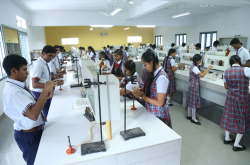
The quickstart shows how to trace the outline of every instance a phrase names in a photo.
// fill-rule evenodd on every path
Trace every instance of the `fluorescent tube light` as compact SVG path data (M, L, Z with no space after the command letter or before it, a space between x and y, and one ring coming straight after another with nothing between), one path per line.
M156 26L152 25L137 25L138 28L154 28Z
M117 8L109 14L112 16L113 16L118 13L118 12L122 10L121 8Z
M130 29L129 26L128 28L124 28L124 30L126 30Z
M174 18L175 18L188 15L191 14L187 12L185 13L184 13L172 16Z
M134 2L133 1L129 1L129 4L134 4Z
M91 27L113 27L113 25L91 25Z
M94 29L92 28L88 29L91 31Z

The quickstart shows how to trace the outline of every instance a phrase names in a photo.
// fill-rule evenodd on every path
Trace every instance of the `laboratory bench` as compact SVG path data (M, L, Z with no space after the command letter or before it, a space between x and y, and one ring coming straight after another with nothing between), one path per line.
M112 131L112 140L107 140L107 136L106 125L102 126L103 130L103 137L106 147L106 152L95 153L81 156L81 148L80 146L76 148L76 152L72 155L67 155L66 151L68 148L68 140L67 136L70 136L71 144L74 145L81 143L89 139L89 128L92 123L87 120L84 115L85 109L81 109L75 110L73 104L76 99L81 98L80 91L82 87L74 88L70 88L70 84L74 84L76 81L72 72L64 76L65 82L63 86L63 91L58 91L59 87L56 88L51 104L44 131L40 143L35 161L35 165L57 165L61 164L94 165L102 164L103 165L126 165L130 164L137 165L150 165L154 164L161 165L180 165L182 144L182 137L149 112L140 104L136 100L135 103L136 111L132 111L131 109L133 101L127 98L127 129L139 127L147 134L145 136L124 141L119 132L124 130L124 98L121 96L120 109L116 110L121 112L121 116L119 120L111 121ZM95 124L92 130L93 135L92 142L100 141L100 129L99 124Z

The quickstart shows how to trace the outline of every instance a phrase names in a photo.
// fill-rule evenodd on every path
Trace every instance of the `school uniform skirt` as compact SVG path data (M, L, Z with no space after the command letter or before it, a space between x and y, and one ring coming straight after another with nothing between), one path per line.
M173 73L170 77L169 75L169 84L167 94L171 93L175 93L176 91L176 84L174 76L174 75Z
M242 102L238 101L235 99L230 98L230 96L227 96L225 103L223 114L221 120L220 127L230 132L236 133L243 134L250 132L250 112L249 108L250 108L249 104L250 99L248 102Z
M189 85L189 88L187 93L186 102L186 106L192 108L200 108L200 84L199 80L193 80L195 81L191 81Z

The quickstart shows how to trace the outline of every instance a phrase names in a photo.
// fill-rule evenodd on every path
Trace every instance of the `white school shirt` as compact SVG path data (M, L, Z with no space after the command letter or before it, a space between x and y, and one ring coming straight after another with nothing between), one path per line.
M238 48L238 55L241 59L242 64L246 64L247 61L250 60L250 56L249 51L242 46L239 50ZM236 53L237 55L237 51L236 49Z
M112 54L112 50L109 50L109 53Z
M250 78L250 68L248 67L244 67L244 75L249 78ZM236 66L240 67L241 66L237 64L233 64L232 67ZM225 77L223 72L223 78L224 82L226 82L226 79L224 77Z
M181 52L184 48L182 45L179 49L178 47L178 52L179 56L181 56Z
M171 66L175 66L175 60L173 59L170 60ZM171 57L172 57L172 56L171 55Z
M135 84L132 84L130 80L126 86L126 89L132 92L133 92L133 89L131 89L135 86L139 88L140 86L138 82L136 80ZM138 78L138 75L136 71L133 75L133 76L137 76ZM125 85L124 79L126 78L123 78L121 82ZM130 76L127 76L127 78L130 78Z
M89 54L89 57L90 55L91 59L94 54L92 51L87 53Z
M161 76L160 75L156 81L157 91L157 93L162 93L166 94L169 84L169 81L166 76L162 75ZM158 72L163 68L161 67L159 67L154 73L154 77L156 76Z
M218 48L214 46L212 46L212 50L217 51L218 51Z
M121 61L121 60L118 62L117 62L115 61L112 66L111 69L112 70L116 62L117 63L118 63L118 67L120 65ZM121 65L121 69L124 74L123 65Z
M128 58L129 56L129 55L127 51L125 49L124 53L125 51Z
M157 54L157 52L158 52L156 48L154 49L156 50L152 50Z
M58 56L59 60L63 60L63 56L61 52L59 52ZM60 62L61 64L61 61Z
M55 74L53 75L57 74L54 62L52 59L48 64L50 70L50 74L51 73Z
M104 60L105 63L109 66L110 66L110 61L108 60Z
M39 59L34 62L31 69L31 79L35 79L35 78L39 79L39 83L45 83L50 80L50 74L49 67L46 61L41 57L39 57ZM32 84L31 86L31 90L38 92L42 92L43 88L33 88Z
M22 130L28 130L41 125L43 124L43 120L40 113L37 121L34 121L25 116L26 111L37 102L35 100L29 92L24 89L25 84L26 83L15 80L8 78L4 88L3 93L3 104L4 108L3 110L6 115L14 121L13 125L15 130L19 131Z
M56 55L56 56L53 60L54 63L56 68L60 70L61 70L61 66L60 61L58 55Z
M196 65L192 70L192 73L193 71L196 75L200 73L200 71Z

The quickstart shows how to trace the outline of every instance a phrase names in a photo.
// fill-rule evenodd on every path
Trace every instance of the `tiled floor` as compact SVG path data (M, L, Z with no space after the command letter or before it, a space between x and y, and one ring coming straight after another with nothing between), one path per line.
M210 103L204 103L205 106L198 110L199 116L198 114L198 118L202 125L200 126L192 124L189 120L186 119L186 111L181 105L177 103L178 99L174 98L177 102L172 101L174 105L173 107L170 107L170 112L172 120L173 128L175 131L183 137L182 155L181 160L181 165L250 165L250 143L248 134L244 135L242 143L248 147L246 151L238 152L232 151L232 145L225 145L222 143L224 136L224 130L222 130L218 124L220 117L216 117L212 119L205 119L211 117L211 115L206 114L202 111L206 111L210 110L213 115L213 111L218 111L222 108L217 106ZM26 165L22 157L22 153L19 149L14 139L13 134L13 122L9 118L4 115L0 119L0 165ZM207 116L205 118L200 115ZM233 134L232 137L236 137ZM211 122L210 120L215 121Z

